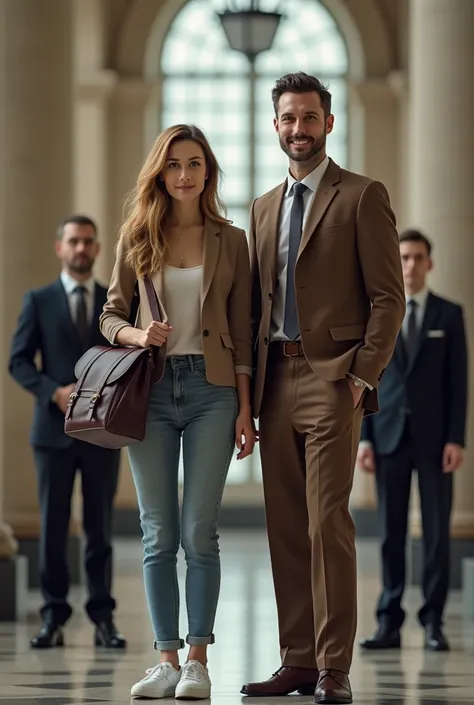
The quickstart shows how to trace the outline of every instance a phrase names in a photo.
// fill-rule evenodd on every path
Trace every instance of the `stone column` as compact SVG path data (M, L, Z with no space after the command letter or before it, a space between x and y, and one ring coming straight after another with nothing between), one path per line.
M401 78L394 74L380 79L369 79L351 84L349 93L351 124L349 144L350 152L350 168L382 182L386 185L390 195L392 206L399 218L400 204L399 174L400 156L399 145L401 106L399 85ZM350 508L358 538L379 536L379 526L374 478L356 466L353 489L351 495ZM357 138L351 139L354 134Z
M110 132L109 195L109 227L115 241L123 218L123 207L126 196L134 187L140 170L148 150L159 132L159 125L154 123L156 112L157 92L152 85L140 79L119 78L110 96L109 128ZM115 533L119 535L139 535L139 527L136 494L130 470L127 453L122 451L120 478L115 502L114 523ZM114 259L114 250L110 249L107 265L111 269Z
M72 35L71 0L0 0L0 108L1 122L0 165L0 293L0 443L0 482L2 486L4 518L10 525L20 544L19 551L30 551L30 572L33 585L37 576L35 568L40 521L37 498L36 478L28 438L34 400L16 385L8 375L9 348L24 294L28 289L45 284L58 276L59 267L54 252L55 229L59 220L70 213L72 202Z
M398 85L401 80L400 76L394 73L382 78L375 78L351 83L349 94L351 122L349 140L350 168L384 183L390 195L392 206L397 213L399 206L399 177L400 155L399 149L400 121L400 93Z
M103 70L80 76L76 85L75 116L76 127L75 134L74 167L75 182L74 187L74 210L92 217L98 225L101 250L95 269L96 278L107 286L111 275L117 231L110 223L109 194L110 179L109 166L109 101L116 79L115 72Z
M470 356L470 375L469 394L471 407L474 400L474 280L472 273L474 258L474 35L474 2L470 0L412 0L410 12L410 46L409 89L411 105L410 131L411 135L411 226L423 228L433 242L435 267L430 277L430 284L434 290L463 304L467 327ZM464 467L455 476L455 496L452 523L452 586L460 587L462 557L474 554L474 451L468 446ZM420 555L418 538L420 531L418 511L413 516L414 541L412 555L417 563ZM468 443L471 447L474 439L474 416L471 412L468 423Z

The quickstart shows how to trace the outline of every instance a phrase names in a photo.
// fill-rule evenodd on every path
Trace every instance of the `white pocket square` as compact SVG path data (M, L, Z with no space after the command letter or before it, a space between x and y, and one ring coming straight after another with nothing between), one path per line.
M440 338L445 336L445 331L441 329L432 329L434 330L429 330L427 333L427 337L432 338Z

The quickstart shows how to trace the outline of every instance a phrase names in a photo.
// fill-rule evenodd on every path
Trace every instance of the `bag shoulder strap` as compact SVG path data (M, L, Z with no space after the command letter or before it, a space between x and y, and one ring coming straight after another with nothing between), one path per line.
M144 284L152 317L154 321L162 322L162 317L159 308L156 292L151 279L148 275L145 275L144 280Z

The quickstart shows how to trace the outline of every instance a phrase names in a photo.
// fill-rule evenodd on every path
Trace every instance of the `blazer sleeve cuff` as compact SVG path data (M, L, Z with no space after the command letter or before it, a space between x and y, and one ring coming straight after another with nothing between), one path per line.
M125 322L115 324L111 326L107 332L106 338L109 340L110 344L115 346L120 345L116 340L117 335L119 331L125 328L134 328L130 323L123 321Z
M367 440L361 440L359 443L359 449L372 449L373 447L373 445L371 441Z
M348 373L352 376L357 378L364 382L369 389L377 388L381 376L374 375L373 367L370 371L367 367L362 358L358 359L358 356L356 355L352 366Z
M40 390L38 396L39 401L44 404L48 404L53 402L53 398L57 390L61 385L57 382L48 377L44 376L41 383Z
M248 367L243 365L237 365L235 368L235 373L238 374L245 374L249 376L250 377L252 377L252 371L253 373L252 367Z

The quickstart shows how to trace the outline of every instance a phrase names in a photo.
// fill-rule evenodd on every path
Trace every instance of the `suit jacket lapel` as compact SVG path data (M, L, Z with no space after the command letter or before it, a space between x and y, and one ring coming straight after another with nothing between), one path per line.
M285 180L270 197L268 201L268 205L265 211L265 216L267 221L262 223L261 231L264 235L266 241L264 245L273 289L275 289L277 278L278 247L280 224L280 213L287 186L287 181Z
M331 160L324 174L316 193L315 193L303 230L299 253L299 256L307 245L332 201L338 192L337 184L340 182L340 167Z
M400 331L397 337L394 350L393 357L399 366L401 370L405 373L407 369L407 354L406 347L404 341L402 332Z
M214 276L218 260L220 248L220 224L206 217L204 228L203 259L202 294L202 303L205 300Z
M418 337L415 351L408 365L407 373L409 374L412 370L420 353L422 347L427 335L427 331L431 329L435 321L438 314L438 309L435 297L429 292L427 299L424 315L421 327Z

